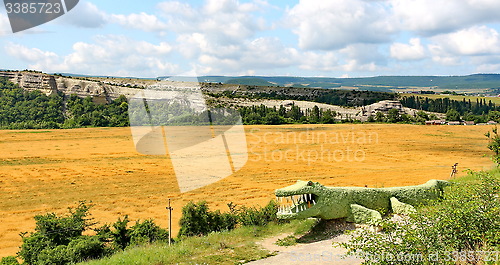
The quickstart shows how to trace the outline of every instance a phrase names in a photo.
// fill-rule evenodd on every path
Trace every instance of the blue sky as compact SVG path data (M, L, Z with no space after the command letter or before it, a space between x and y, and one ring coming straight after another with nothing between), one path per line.
M141 1L81 0L77 7L62 17L30 30L13 34L4 7L0 8L0 69L32 69L50 73L57 72L103 75L149 77L190 74L201 75L273 75L349 77L388 75L463 75L475 73L500 73L500 0L297 0L293 1L249 0Z

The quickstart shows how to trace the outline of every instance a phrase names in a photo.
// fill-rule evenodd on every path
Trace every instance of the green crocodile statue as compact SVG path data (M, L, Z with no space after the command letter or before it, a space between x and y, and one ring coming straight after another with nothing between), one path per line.
M450 183L442 180L430 180L425 184L413 186L382 188L348 187L326 187L317 182L299 180L296 184L276 190L275 193L280 204L278 214L278 218L283 219L303 219L311 217L315 217L325 219L333 219L346 218L346 221L357 223L369 223L383 218L381 213L386 213L390 211L400 214L408 214L415 211L414 205L424 203L428 200L438 199L442 196L444 187Z

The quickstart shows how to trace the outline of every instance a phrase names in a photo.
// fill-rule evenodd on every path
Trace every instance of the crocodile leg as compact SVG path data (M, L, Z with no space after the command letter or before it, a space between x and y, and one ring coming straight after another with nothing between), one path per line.
M401 202L396 198L395 197L391 197L390 199L392 211L397 214L402 214L407 215L415 212L416 210L412 205Z
M347 217L346 221L350 222L359 223L368 223L372 221L376 221L382 219L380 212L365 207L357 204L351 204L350 206L351 212L350 216Z

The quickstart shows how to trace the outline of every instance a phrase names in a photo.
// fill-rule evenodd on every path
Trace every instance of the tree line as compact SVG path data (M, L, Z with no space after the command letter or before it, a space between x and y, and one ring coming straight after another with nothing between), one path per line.
M448 98L439 98L433 99L425 97L411 96L409 97L404 97L400 99L403 106L414 109L428 111L432 112L445 113L451 109L455 110L461 115L468 113L475 115L481 115L486 114L490 111L496 111L500 110L490 99L487 103L485 99L476 99L476 101L466 100L465 98L461 101L457 100L453 100Z
M293 104L290 108L286 108L281 104L279 108L275 107L268 107L264 105L256 106L245 106L238 109L241 116L243 124L247 125L262 124L273 125L299 123L305 123L318 124L316 123L328 124L335 123L336 112L331 110L323 110L316 106L311 109L306 109L304 110Z

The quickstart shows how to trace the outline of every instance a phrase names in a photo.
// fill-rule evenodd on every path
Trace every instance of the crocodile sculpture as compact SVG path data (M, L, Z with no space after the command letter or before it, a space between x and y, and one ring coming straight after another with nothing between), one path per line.
M283 219L303 219L311 217L315 217L325 219L333 219L346 218L346 222L367 223L382 219L382 215L390 211L400 214L408 214L415 211L414 205L422 204L429 200L439 199L442 196L444 187L450 184L446 181L440 180L430 180L425 184L413 186L382 188L348 187L327 187L317 182L299 180L296 184L276 190L275 193L280 203L278 214L278 218Z

